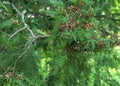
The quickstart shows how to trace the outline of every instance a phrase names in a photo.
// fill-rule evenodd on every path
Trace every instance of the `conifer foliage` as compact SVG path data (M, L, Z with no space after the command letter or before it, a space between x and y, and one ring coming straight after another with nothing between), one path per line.
M120 35L120 0L17 0L19 1L13 0L1 0L0 3L0 86L120 86L120 53L119 49L120 43L119 39Z

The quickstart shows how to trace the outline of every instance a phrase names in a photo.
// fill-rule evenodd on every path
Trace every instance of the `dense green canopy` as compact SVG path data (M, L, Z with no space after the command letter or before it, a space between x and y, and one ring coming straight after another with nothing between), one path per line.
M119 40L120 34L120 0L0 0L0 86L119 86L120 84L120 38Z

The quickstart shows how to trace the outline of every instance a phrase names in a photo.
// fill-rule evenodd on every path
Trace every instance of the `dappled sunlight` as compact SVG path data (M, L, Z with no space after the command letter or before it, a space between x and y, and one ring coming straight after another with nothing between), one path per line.
M120 86L120 26L120 4L119 0L16 0L18 1L12 0L1 0L0 3L0 86Z

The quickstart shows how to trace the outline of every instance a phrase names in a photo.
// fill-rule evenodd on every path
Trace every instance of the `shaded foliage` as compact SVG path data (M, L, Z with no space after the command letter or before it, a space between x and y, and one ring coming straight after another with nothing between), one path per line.
M0 3L0 86L13 86L17 85L22 86L119 86L120 84L119 73L120 75L120 58L118 49L117 49L120 44L119 39L120 31L119 33L120 25L120 19L119 15L120 7L120 0L18 0L17 2L14 0L1 0ZM26 29L24 30L19 31L22 28L25 26L24 22L26 23L31 30ZM25 17L24 21L19 14L15 9L19 10ZM36 38L32 38L32 34L33 32ZM18 33L14 35L17 30ZM12 4L14 4L14 8Z

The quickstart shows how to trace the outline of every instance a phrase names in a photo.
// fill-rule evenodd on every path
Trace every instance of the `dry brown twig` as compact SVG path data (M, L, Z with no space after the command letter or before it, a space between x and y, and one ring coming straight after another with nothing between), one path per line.
M28 41L25 45L25 47L26 47L24 52L20 54L18 58L16 60L13 67L13 71L15 71L16 65L19 60L19 58L20 60L25 53L26 55L26 53L29 49L32 44L37 38L42 37L47 37L51 35L47 35L45 34L41 36L41 35L36 36L33 32L29 27L27 23L25 21L25 14L20 12L15 6L12 2L12 6L15 11L21 16L22 23L24 24L24 27L20 29L19 29L15 32L9 37L9 40L19 33L20 32L24 30L25 30L29 31L30 35L31 35Z

